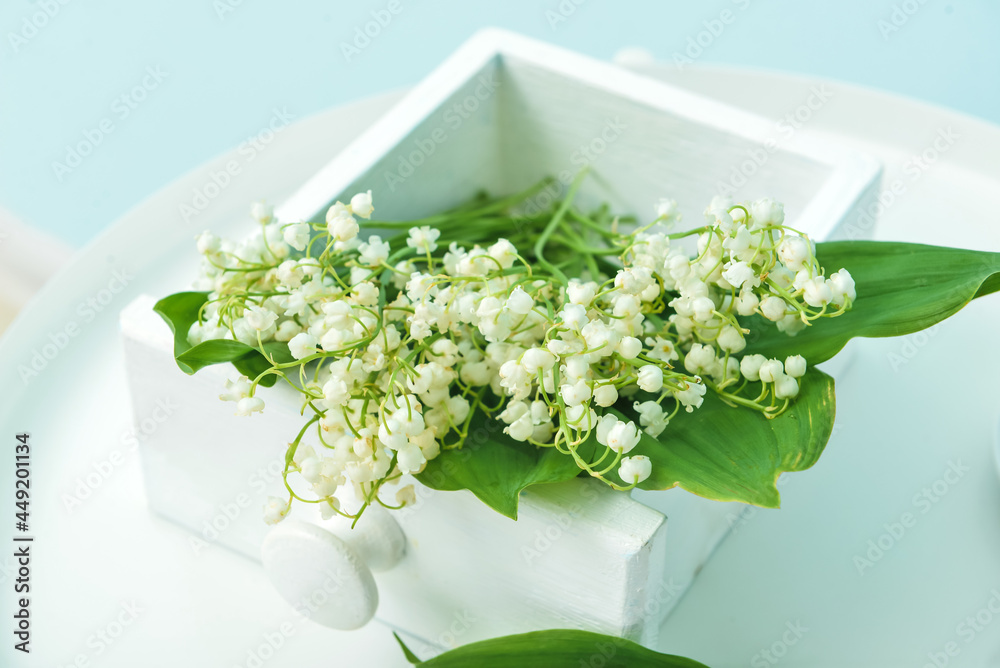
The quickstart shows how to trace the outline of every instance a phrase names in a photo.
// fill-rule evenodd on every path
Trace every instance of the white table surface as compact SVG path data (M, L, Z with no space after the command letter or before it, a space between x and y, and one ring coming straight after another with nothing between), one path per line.
M28 429L33 442L33 652L27 659L2 643L0 666L244 666L269 636L281 644L263 666L405 666L388 630L375 624L351 633L329 631L297 617L269 587L258 564L217 547L195 555L186 532L150 514L144 500L137 453L122 442L130 423L116 312L141 291L162 295L177 288L194 269L193 235L208 227L232 230L253 198L283 199L398 96L391 94L324 113L288 127L190 224L177 211L231 155L222 157L168 186L127 215L76 257L0 339L3 435ZM788 477L782 488L784 509L753 513L724 543L663 627L660 649L693 657L711 666L774 666L762 653L770 648L777 663L810 666L922 666L953 641L951 666L1000 666L1000 621L987 607L1000 585L1000 488L992 456L1000 404L999 297L976 302L928 335L859 343L852 366L838 378L838 425L825 455L812 470ZM968 117L859 88L826 83L825 101L805 124L875 154L886 163L885 184L899 180L903 193L882 217L876 238L1000 249L1000 227L993 221L1000 206L1000 129ZM704 68L656 68L663 77L778 120L807 102L818 81ZM911 527L862 575L854 561L907 511L915 516ZM23 383L17 369L69 324L80 330L36 376ZM69 511L64 497L117 450L121 457L87 499ZM936 161L917 172L905 165L950 126L959 137ZM85 302L107 286L116 268L135 278L94 316ZM0 615L9 620L12 558L0 556ZM929 503L915 498L959 464L969 469ZM108 645L98 634L118 631L116 620L133 601L141 610ZM12 498L10 473L3 475L1 498Z

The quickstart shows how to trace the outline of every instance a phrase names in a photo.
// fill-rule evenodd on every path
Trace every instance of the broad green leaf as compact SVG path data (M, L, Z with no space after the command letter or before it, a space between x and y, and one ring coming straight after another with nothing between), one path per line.
M288 343L272 341L264 344L263 349L267 356L273 359L280 364L294 361L287 344Z
M199 309L207 301L209 292L182 292L170 295L160 300L154 305L154 309L169 326L174 335L174 353L175 359L191 347L187 339L187 334L190 328L198 318ZM178 359L178 366L186 373L191 374L195 371Z
M806 470L817 461L831 435L835 412L833 379L818 370L810 370L801 380L802 391L796 401L778 418L768 419L757 411L729 406L709 391L702 407L692 413L680 412L657 439L643 433L639 445L629 454L649 456L653 464L652 476L639 486L644 489L659 490L678 486L703 497L723 501L736 501L767 507L778 507L780 498L775 484L781 472ZM515 441L502 432L503 424L481 413L474 417L466 444L460 449L445 450L416 477L425 485L445 492L467 488L490 507L516 520L519 493L529 485L565 481L581 473L571 456ZM592 461L598 446L592 441L581 447L580 454Z
M234 367L241 373L251 379L255 378L272 366L268 359L257 350L251 348L252 353L233 361ZM293 360L286 343L278 342L264 343L264 352L278 363L287 363ZM277 375L271 374L261 379L260 385L267 387L273 386L278 379Z
M601 666L605 668L707 668L705 665L687 658L659 653L622 638L577 630L546 630L497 638L469 644L449 651L429 660L422 662L396 637L408 660L415 665L430 668L578 668L582 666Z
M752 332L759 332L755 339L752 334L744 354L759 353L769 357L783 358L788 355L802 354L812 365L830 359L853 337L885 337L905 335L927 328L953 315L971 300L1000 290L1000 254L916 244L863 241L817 243L817 258L828 274L846 267L856 282L857 299L852 309L842 316L820 319L794 337L779 332L774 325L757 316L744 320Z
M257 355L266 364L266 360L253 348L239 341L231 340L216 339L205 341L189 349L177 356L177 361L185 365L192 370L190 373L196 372L204 367L221 363L234 362L248 356L252 353Z
M652 475L639 486L644 489L659 490L679 486L700 496L721 501L737 501L765 507L779 507L780 497L775 484L780 473L808 469L817 461L831 435L835 414L834 381L829 376L817 370L811 370L802 378L800 395L785 412L777 418L769 419L753 409L730 407L711 391L707 393L702 407L691 413L681 412L673 418L665 431L655 439L645 434L631 454L648 456L652 461Z
M428 462L426 468L415 477L424 485L442 491L469 490L485 503L508 518L517 519L519 493L529 485L565 481L580 475L580 470L573 458L550 448L539 448L528 443L518 442L503 433L504 424L479 410L471 421L467 439L461 448L442 450L439 456ZM594 444L580 445L581 455L593 457Z
M234 367L243 375L252 380L272 366L263 355L255 350L252 353L232 361ZM270 374L261 379L259 384L266 387L272 387L277 380L278 375Z
M209 340L190 348L176 358L179 364L192 370L187 373L193 373L207 366L222 363L231 362L239 372L250 379L254 379L272 366L271 362L255 348L235 340ZM280 364L293 360L288 350L287 343L271 342L264 345L264 350ZM279 376L271 374L261 379L260 385L267 387L273 386Z
M171 295L161 300L154 306L154 310L166 321L174 334L174 355L178 365L184 372L190 375L207 366L215 364L231 362L240 373L252 379L272 366L270 362L256 349L239 341L229 340L209 340L195 346L188 344L187 333L197 319L199 310L207 300L208 292L183 292ZM264 350L279 363L293 361L286 344L279 342L264 343ZM273 386L277 379L274 374L262 378L260 385L267 387Z

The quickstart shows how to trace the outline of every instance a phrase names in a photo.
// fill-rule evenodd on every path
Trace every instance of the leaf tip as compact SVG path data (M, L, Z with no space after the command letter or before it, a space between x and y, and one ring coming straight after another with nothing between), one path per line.
M422 663L420 659L411 651L400 637L397 632L393 631L393 636L399 645L404 654L404 655L409 662L414 665L418 665Z

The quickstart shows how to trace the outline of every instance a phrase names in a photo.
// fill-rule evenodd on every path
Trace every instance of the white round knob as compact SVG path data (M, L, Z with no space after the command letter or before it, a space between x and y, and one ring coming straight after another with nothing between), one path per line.
M388 570L397 564L405 554L406 542L404 533L389 511L378 504L367 507L356 525L352 529L352 520L338 515L329 520L318 522L319 526L323 527L348 544L372 571L379 572Z
M372 619L378 606L378 591L371 571L391 568L401 559L405 551L405 537L395 520L380 506L367 509L356 527L351 530L349 521L326 521L320 525L289 519L273 527L263 541L261 554L265 572L280 595L293 606L307 605L312 612L309 618L321 624L339 630L358 629Z
M371 571L348 545L329 532L313 524L294 520L286 520L272 529L263 541L261 554L265 571L278 593L293 606L308 605L313 612L309 617L322 625L341 630L359 629L372 618L378 604L378 593Z

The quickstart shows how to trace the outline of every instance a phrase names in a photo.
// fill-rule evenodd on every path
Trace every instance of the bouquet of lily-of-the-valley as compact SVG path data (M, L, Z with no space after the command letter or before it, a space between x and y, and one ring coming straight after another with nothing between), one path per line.
M264 203L251 207L256 229L238 242L203 233L197 239L203 269L192 290L163 298L155 308L174 330L176 363L188 374L215 363L232 363L238 373L220 390L239 415L267 412L258 388L282 383L301 395L302 428L274 448L285 448L285 495L271 498L264 511L267 522L280 522L294 502L317 504L324 516L343 515L359 521L372 503L395 509L415 501L412 479L439 490L468 489L489 506L516 519L519 493L528 486L590 476L617 490L682 488L706 498L777 507L776 480L784 472L805 470L817 461L831 435L835 410L833 379L814 366L833 357L853 337L897 336L923 329L955 313L972 299L1000 289L1000 254L900 243L858 241L816 242L786 223L783 205L767 198L745 203L713 199L695 227L681 226L673 200L661 200L647 220L617 214L606 205L584 209L573 202L583 175L546 211L525 206L546 183L505 198L483 195L438 215L409 221L378 221L370 191L331 205L323 221L278 220Z

